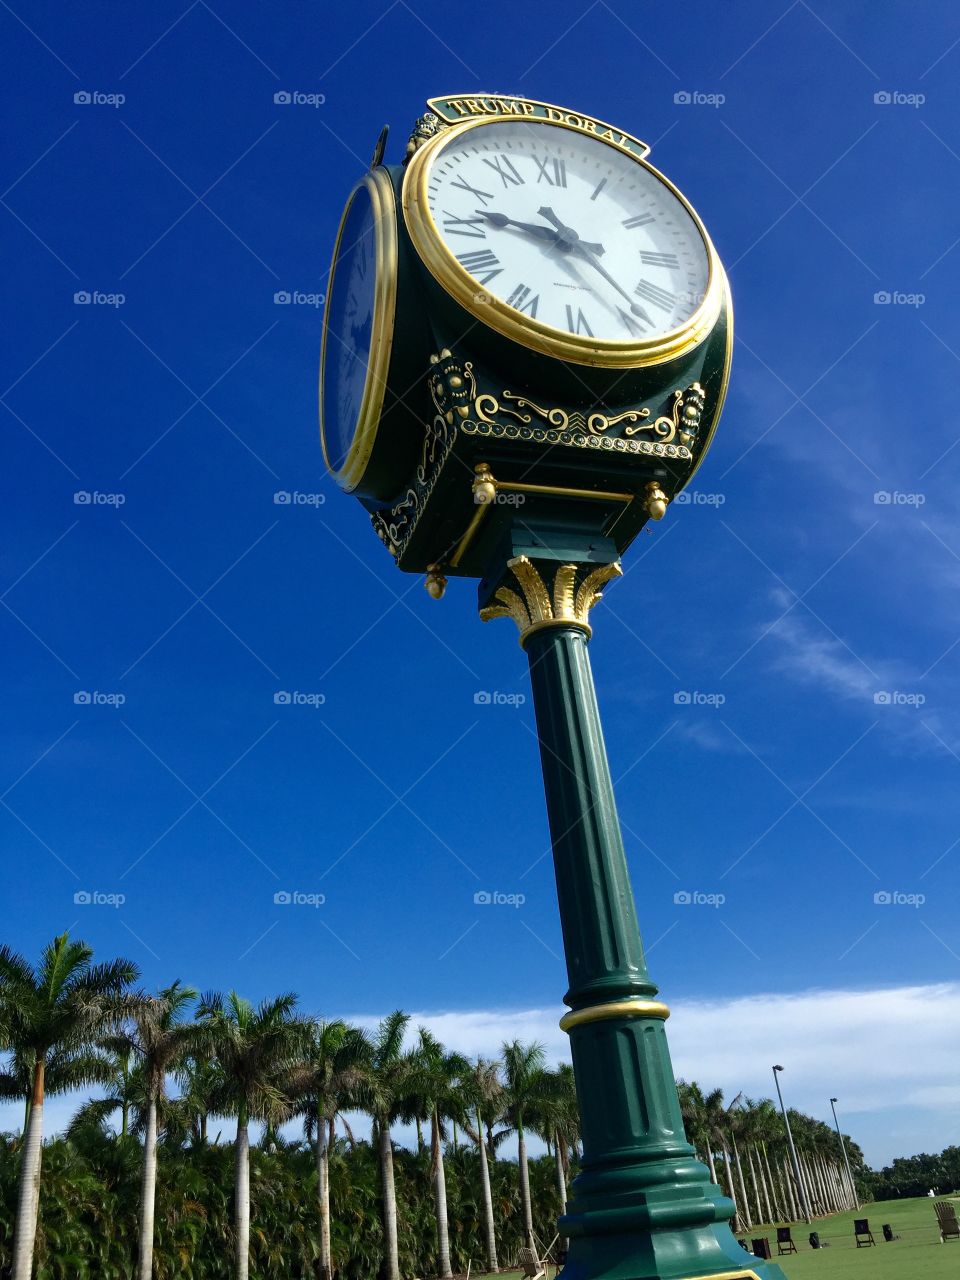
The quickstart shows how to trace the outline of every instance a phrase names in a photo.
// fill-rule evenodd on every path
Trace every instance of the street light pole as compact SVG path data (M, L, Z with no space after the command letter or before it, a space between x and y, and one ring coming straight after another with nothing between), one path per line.
M805 1183L803 1179L788 1117L784 1103L778 1075L785 1069L782 1065L773 1065L773 1072L782 1114L785 1124L792 1165L805 1220L808 1225L811 1221L811 1215Z
M855 1183L852 1175L845 1142L839 1124L836 1109L837 1098L833 1097L830 1100L835 1124L845 1165L850 1192L858 1212L861 1206L856 1192Z

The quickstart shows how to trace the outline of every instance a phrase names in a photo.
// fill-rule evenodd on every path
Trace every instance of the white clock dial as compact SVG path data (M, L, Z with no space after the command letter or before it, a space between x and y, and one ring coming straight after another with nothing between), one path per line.
M478 292L491 295L531 321L587 341L645 343L684 327L700 309L710 282L710 258L703 232L688 207L656 173L621 150L588 135L546 122L518 120L497 122L460 132L433 153L425 181L426 202L438 234L462 268L476 281Z

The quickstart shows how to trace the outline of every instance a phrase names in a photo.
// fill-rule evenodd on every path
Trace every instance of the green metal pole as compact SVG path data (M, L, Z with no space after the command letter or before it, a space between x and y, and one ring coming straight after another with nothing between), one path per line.
M520 628L529 660L569 982L565 1001L571 1010L560 1023L569 1032L581 1115L583 1160L558 1230L570 1241L564 1280L693 1280L698 1277L785 1280L780 1268L743 1252L728 1227L735 1206L713 1184L685 1137L664 1025L669 1012L659 1001L645 963L587 649L589 629L584 623L558 620Z

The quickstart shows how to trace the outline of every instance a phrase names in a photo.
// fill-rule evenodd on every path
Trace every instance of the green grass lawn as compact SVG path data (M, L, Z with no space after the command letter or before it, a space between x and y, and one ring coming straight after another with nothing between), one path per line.
M757 1227L742 1236L748 1240L764 1235L769 1239L774 1256L789 1280L888 1280L960 1280L960 1239L941 1244L932 1199L921 1198L868 1204L861 1211L816 1220L810 1229L803 1224L791 1226L799 1254L777 1258L776 1253L776 1226ZM876 1247L856 1249L853 1228L854 1217L867 1217L877 1243ZM881 1227L887 1222L901 1238L890 1243L884 1242ZM818 1230L823 1248L812 1251L808 1242L809 1230ZM553 1279L552 1267L547 1274Z
M824 1280L852 1280L858 1277L871 1280L960 1280L960 1241L953 1240L941 1245L932 1199L926 1198L892 1201L867 1205L857 1213L847 1213L816 1221L810 1229L803 1224L792 1227L799 1254L776 1258L776 1227L757 1228L745 1235L746 1239L763 1235L769 1238L774 1257L790 1280L807 1280L815 1276ZM877 1243L875 1248L856 1249L852 1222L858 1217L867 1217ZM813 1251L808 1244L809 1230L818 1230L822 1244L831 1247ZM884 1242L881 1229L883 1223L889 1223L900 1239L889 1243Z

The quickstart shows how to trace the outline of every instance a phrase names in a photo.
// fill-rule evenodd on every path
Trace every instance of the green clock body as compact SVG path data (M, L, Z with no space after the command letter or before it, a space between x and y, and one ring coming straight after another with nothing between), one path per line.
M348 198L329 275L321 357L321 432L327 465L343 488L359 497L401 569L481 577L523 504L528 521L623 550L651 517L658 518L690 479L709 445L727 389L732 342L732 311L727 277L703 224L680 192L648 162L644 143L596 120L530 100L481 97L432 99L400 167L377 164Z

